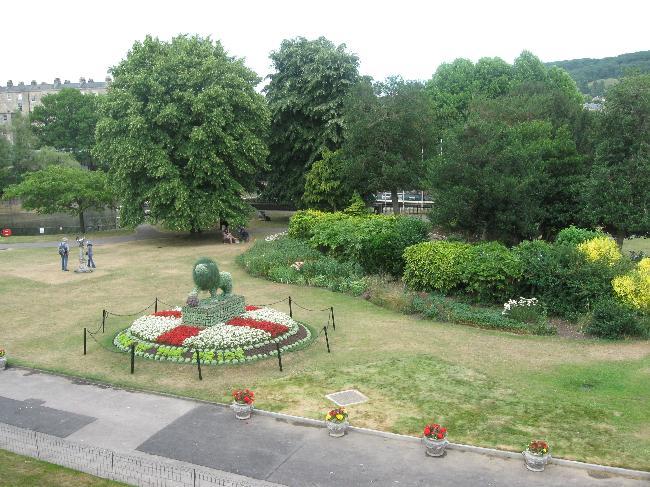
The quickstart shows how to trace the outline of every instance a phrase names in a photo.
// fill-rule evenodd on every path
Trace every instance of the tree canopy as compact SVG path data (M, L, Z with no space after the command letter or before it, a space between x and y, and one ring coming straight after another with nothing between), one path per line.
M84 95L79 90L71 88L63 88L60 92L43 97L40 105L36 106L30 117L34 130L40 141L41 145L53 147L59 150L70 152L78 161L87 166L94 166L91 154L91 150L94 144L95 129L98 118L98 97L91 95Z
M345 97L358 79L358 59L356 55L347 52L344 44L337 46L323 37L311 41L301 37L283 41L279 50L272 52L270 56L275 72L269 76L270 80L265 90L271 114L271 129L269 141L270 154L268 160L271 170L264 175L266 186L263 193L270 200L299 203L304 189L304 178L312 163L320 158L325 149L333 151L341 147L344 136L343 106Z
M425 173L425 161L433 156L437 143L434 132L432 107L421 83L394 78L390 78L384 82L372 85L366 80L358 84L347 106L347 137L344 146L344 156L354 163L356 172L364 177L365 183L359 187L363 190L379 191L389 189L392 194L394 212L399 212L397 193L399 189L411 189L420 187Z
M608 91L605 105L597 126L597 138L596 157L586 189L586 212L592 223L601 225L617 238L617 242L621 245L624 238L633 234L650 235L650 74L626 77Z
M263 96L254 90L260 80L241 60L228 55L220 42L196 36L177 36L168 43L148 36L143 42L136 42L125 59L112 69L113 81L100 107L100 119L97 125L95 155L109 165L111 177L122 199L121 217L126 224L134 225L144 221L144 204L148 203L152 221L161 222L171 229L197 231L211 227L221 218L233 223L246 221L251 208L242 198L243 193L254 190L256 175L263 170L268 150L265 142L269 121L269 114Z
M114 202L114 194L109 186L106 174L101 171L91 171L78 167L69 167L58 165L50 165L44 169L29 173L20 183L6 188L4 198L20 198L23 208L47 214L63 212L78 216L81 229L85 233L84 212L91 208L102 208Z

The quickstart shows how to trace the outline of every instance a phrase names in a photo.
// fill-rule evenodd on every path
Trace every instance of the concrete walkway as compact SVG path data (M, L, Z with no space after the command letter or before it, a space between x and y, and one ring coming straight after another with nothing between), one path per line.
M195 401L126 390L21 368L11 368L0 372L0 422L124 453L146 453L289 486L504 486L649 487L650 480L639 475L635 478L614 473L552 464L542 473L533 473L526 470L521 459L489 455L469 451L449 450L444 458L427 458L419 442L356 430L339 439L330 438L319 422L297 421L259 412L248 421L237 421L227 407Z
M152 225L146 224L142 224L137 227L134 233L126 235L122 235L92 239L93 243L97 245L109 244L151 239L172 238L183 234L172 232L162 232ZM59 240L17 243L3 243L0 239L0 250L27 248L55 248L59 245ZM68 237L72 248L75 244L74 237L71 233Z

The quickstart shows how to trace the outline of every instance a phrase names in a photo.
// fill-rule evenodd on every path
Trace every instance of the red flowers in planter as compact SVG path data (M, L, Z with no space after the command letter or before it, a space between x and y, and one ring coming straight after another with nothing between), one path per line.
M175 310L165 310L163 311L154 312L153 316L166 317L181 318L182 314L181 311Z
M252 404L254 401L254 392L248 389L241 390L234 390L232 394L233 398L237 403L242 404Z
M197 335L201 329L197 327L184 325L180 325L160 335L156 340L156 342L175 346L182 346L184 339Z
M424 436L434 440L441 440L445 438L447 434L447 429L438 424L434 423L426 425L423 432Z
M260 309L260 307L252 305L247 305L245 308L246 311L254 311Z
M277 323L267 321L255 320L250 318L236 317L226 322L227 325L248 327L262 330L268 332L272 338L287 332L290 327Z

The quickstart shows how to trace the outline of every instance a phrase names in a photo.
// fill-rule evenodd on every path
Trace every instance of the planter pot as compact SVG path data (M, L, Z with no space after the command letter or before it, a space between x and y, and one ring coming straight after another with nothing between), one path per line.
M0 357L0 370L4 370L6 367L6 363L7 361L6 356L2 356L4 357Z
M341 422L326 421L329 436L334 437L341 437L345 435L348 425L349 427L349 423L346 419L345 421Z
M432 439L425 436L423 440L426 450L426 455L434 457L439 457L443 455L448 444L449 443L446 438L441 439L443 440Z
M235 417L240 420L245 420L250 418L253 408L253 404L243 404L235 402L231 406L231 407L235 413Z
M525 465L528 470L536 472L540 472L543 471L551 456L549 453L542 455L532 453L527 450L522 452L525 461Z

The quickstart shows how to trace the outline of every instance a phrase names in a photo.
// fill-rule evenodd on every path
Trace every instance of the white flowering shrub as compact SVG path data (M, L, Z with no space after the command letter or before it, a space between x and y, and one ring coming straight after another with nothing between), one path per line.
M512 299L508 300L503 306L502 315L515 320L527 323L538 323L546 321L546 312L539 302L537 298L529 298L519 297L519 300Z
M208 348L230 348L270 340L271 334L265 331L253 328L238 326L232 326L224 324L219 324L202 330L198 335L190 337L184 340L183 346L187 347L203 349Z
M167 317L161 316L146 315L139 318L134 321L130 329L132 334L137 337L149 341L154 341L162 334L178 326L182 323L182 318Z

